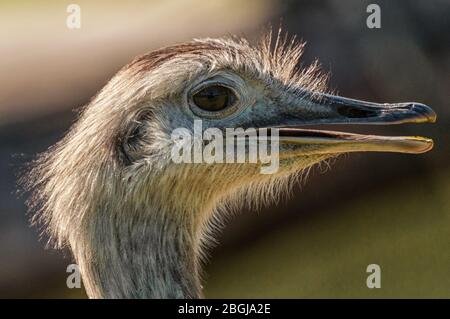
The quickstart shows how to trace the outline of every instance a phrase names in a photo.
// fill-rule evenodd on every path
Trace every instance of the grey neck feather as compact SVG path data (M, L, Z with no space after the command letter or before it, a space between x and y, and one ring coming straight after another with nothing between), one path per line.
M88 237L85 241L89 248L84 245L81 251L74 250L75 256L82 272L84 284L90 297L99 298L197 298L201 297L201 286L199 281L197 252L194 232L189 231L192 227L181 220L172 219L167 216L180 216L180 214L156 214L147 211L142 214L135 212L131 216L126 211L115 214L96 214L96 220L89 225Z

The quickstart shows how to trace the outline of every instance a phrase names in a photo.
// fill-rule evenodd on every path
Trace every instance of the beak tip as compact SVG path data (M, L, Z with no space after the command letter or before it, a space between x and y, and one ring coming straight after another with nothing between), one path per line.
M434 141L432 139L428 139L427 144L428 144L428 148L425 150L428 151L430 150L433 149L434 145Z
M432 139L424 138L420 138L420 143L421 141L422 147L419 149L418 149L416 153L418 154L423 153L425 153L433 149L434 145L434 141Z
M437 115L434 110L430 107L424 104L413 102L415 103L411 103L411 109L420 116L420 122L422 122L435 123L437 119Z

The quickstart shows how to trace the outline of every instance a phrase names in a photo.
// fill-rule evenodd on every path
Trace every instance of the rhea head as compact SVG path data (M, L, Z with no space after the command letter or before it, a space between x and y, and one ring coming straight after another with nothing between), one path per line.
M31 203L37 213L35 220L41 223L59 248L68 245L79 265L87 292L90 297L201 297L200 266L203 245L211 241L211 227L223 212L223 208L239 202L265 202L285 191L290 179L313 165L343 153L361 151L420 153L431 150L432 140L418 137L387 137L308 129L308 125L331 124L385 124L434 122L437 115L428 107L419 103L380 104L355 100L328 94L325 84L326 77L319 71L316 63L306 68L298 67L304 45L279 37L274 40L269 37L254 47L242 39L201 39L160 49L139 57L119 71L82 111L78 120L63 139L37 160L29 178L34 194ZM263 128L278 129L280 166L275 174L261 174L261 163L174 163L171 156L173 144L171 133L178 128L193 130L194 120L202 120L203 128Z

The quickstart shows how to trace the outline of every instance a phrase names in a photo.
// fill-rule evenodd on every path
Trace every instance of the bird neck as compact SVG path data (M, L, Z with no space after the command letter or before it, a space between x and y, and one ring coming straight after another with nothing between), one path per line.
M125 214L114 214L112 219L110 214L96 214L96 216L109 216L105 218L99 218L91 224L90 231L92 235L87 237L81 251L74 250L88 295L94 298L197 298L201 297L201 287L199 278L198 251L194 231L190 231L193 227L181 219L170 218L174 216L183 216L179 214L146 211L141 213Z

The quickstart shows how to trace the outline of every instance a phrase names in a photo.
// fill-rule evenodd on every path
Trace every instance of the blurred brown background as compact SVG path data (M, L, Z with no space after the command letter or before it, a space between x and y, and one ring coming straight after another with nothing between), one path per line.
M16 196L16 176L26 162L61 138L75 119L74 109L85 104L121 67L136 55L163 46L197 37L212 37L230 34L246 35L252 39L270 23L277 26L281 23L286 31L308 42L304 58L306 64L318 58L326 71L331 71L330 86L345 96L381 102L417 101L432 106L438 114L438 123L431 125L412 125L368 128L371 133L429 136L436 140L433 152L416 156L396 154L353 154L337 160L327 172L315 169L301 191L299 186L288 201L258 212L246 211L233 218L218 236L221 244L210 251L210 259L205 268L205 294L210 297L450 297L450 167L449 163L450 5L449 0L395 1L375 1L381 8L381 29L367 29L366 22L368 1L355 0L287 1L266 0L262 1L134 1L75 1L81 8L81 29L70 30L66 27L67 7L72 1L0 1L0 297L85 297L82 289L67 289L65 267L72 262L69 254L45 249L45 238L39 241L38 230L29 226L23 197ZM366 266L373 263L380 264L382 272L382 289L366 288Z

